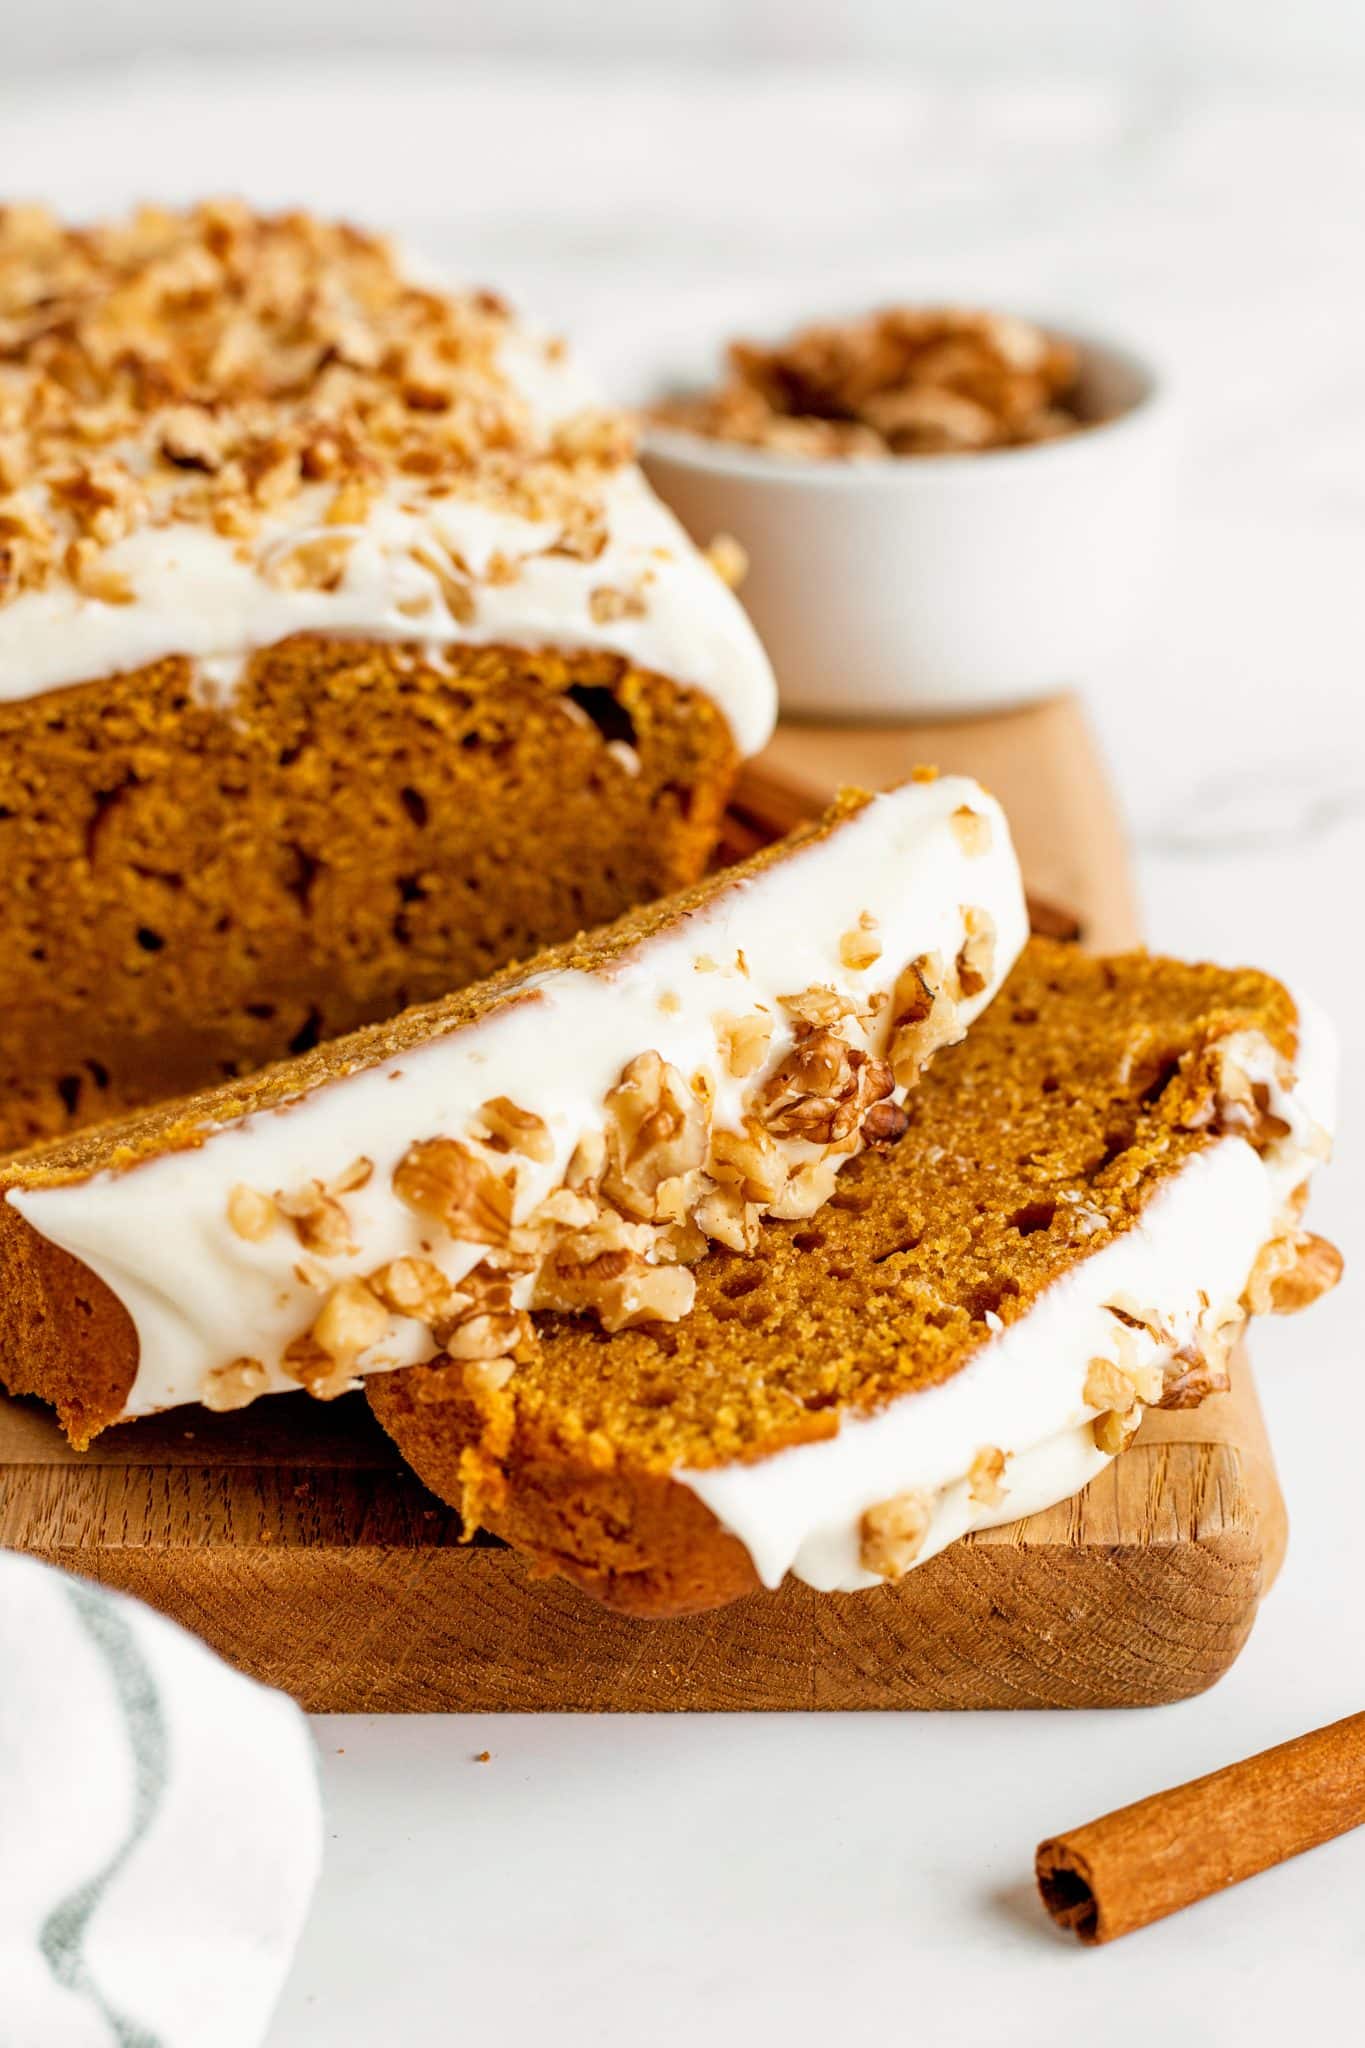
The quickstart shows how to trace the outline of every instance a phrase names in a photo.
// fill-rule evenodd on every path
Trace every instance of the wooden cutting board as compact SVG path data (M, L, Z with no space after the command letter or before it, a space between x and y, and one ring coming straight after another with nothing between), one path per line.
M936 1708L1143 1705L1189 1696L1212 1684L1237 1656L1284 1552L1286 1520L1249 1371L1241 1361L1232 1392L1188 1414L1148 1417L1137 1443L1073 1502L955 1545L896 1585L857 1595L818 1595L795 1583L709 1616L652 1624L608 1614L564 1582L534 1579L519 1558L491 1541L460 1544L458 1519L405 1470L358 1395L327 1407L280 1397L227 1417L191 1409L109 1431L79 1457L35 1403L0 1400L0 1541L136 1594L186 1623L240 1667L288 1690L309 1710ZM784 731L740 787L730 824L732 854L796 823L837 781L892 782L920 760L979 773L1009 810L1040 921L1107 949L1133 942L1135 920L1120 831L1090 734L1072 698L1009 715L913 730L805 728Z

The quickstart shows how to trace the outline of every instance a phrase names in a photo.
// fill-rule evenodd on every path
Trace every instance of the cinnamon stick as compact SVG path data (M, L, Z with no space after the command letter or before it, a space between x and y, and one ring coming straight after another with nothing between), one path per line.
M1109 1942L1365 1823L1365 1712L1300 1737L1194 1781L1157 1794L1040 1844L1036 1857L1036 1876L1043 1902L1055 1922L1091 1946Z

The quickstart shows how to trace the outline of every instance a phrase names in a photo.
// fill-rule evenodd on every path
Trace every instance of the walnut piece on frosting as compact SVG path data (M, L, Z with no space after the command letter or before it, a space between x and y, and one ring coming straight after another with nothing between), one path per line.
M507 1245L510 1237L513 1208L513 1186L460 1141L442 1136L414 1142L393 1172L394 1192L407 1207L443 1225L451 1237L489 1245Z
M989 912L979 907L968 907L964 913L965 936L956 960L957 984L962 998L970 998L984 992L994 973L995 942L996 935L994 921Z
M477 1115L498 1148L519 1153L539 1163L547 1163L554 1157L554 1142L547 1124L538 1114L522 1109L504 1095L485 1102Z
M761 1012L756 1011L740 1016L722 1013L715 1020L722 1057L729 1074L738 1079L747 1078L758 1071L767 1057L773 1031L772 1018Z
M1090 1427L1095 1447L1106 1455L1115 1456L1128 1447L1140 1426L1142 1410L1135 1406L1127 1411L1111 1410L1097 1416Z
M350 1390L355 1381L355 1366L361 1354L382 1340L389 1328L389 1317L383 1304L360 1278L348 1278L339 1282L330 1292L309 1330L285 1349L283 1367L317 1399L330 1399Z
M292 1224L299 1241L305 1250L322 1258L335 1257L354 1251L348 1218L343 1204L318 1181L314 1181L295 1191L276 1191L273 1204Z
M853 1136L870 1106L891 1094L895 1084L891 1066L853 1047L833 1029L817 1028L802 1036L758 1094L759 1113L767 1129L776 1135L822 1144L837 1144Z
M861 1520L860 1561L864 1569L888 1580L898 1579L917 1561L931 1524L934 1504L932 1496L921 1490L911 1490L879 1503L866 1511Z
M1003 1483L1007 1460L1005 1452L997 1446L984 1446L976 1455L968 1471L968 1489L970 1498L979 1505L998 1506L1004 1501L1007 1491Z
M240 1182L230 1190L227 1203L227 1218L229 1226L238 1237L248 1242L261 1242L276 1228L280 1213L275 1202L268 1196Z
M850 971L857 972L865 971L881 958L883 948L878 933L878 921L865 911L860 917L858 925L841 936L839 943L840 962Z
M972 809L966 805L961 805L952 813L949 822L960 844L968 855L974 857L983 855L990 850L993 838L991 821L989 817Z
M269 1377L266 1366L260 1360L249 1357L240 1357L211 1371L206 1377L200 1392L201 1403L214 1412L229 1412L248 1405L266 1389Z
M890 1035L887 1054L896 1086L910 1088L935 1052L963 1036L956 1005L947 990L947 974L940 955L933 953L916 958L901 972L892 991Z
M705 1118L701 1106L679 1072L652 1050L629 1062L618 1083L606 1098L607 1161L601 1180L602 1191L626 1214L646 1221L658 1218L658 1193L663 1184L700 1169L706 1149Z

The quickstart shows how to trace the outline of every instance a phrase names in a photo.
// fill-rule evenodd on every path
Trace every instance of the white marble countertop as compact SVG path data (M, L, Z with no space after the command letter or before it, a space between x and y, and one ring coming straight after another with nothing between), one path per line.
M1310 1321L1258 1333L1259 1378L1293 1524L1288 1562L1243 1658L1213 1694L1173 1709L1112 1715L320 1719L330 1841L322 1889L270 2040L278 2048L493 2038L505 2047L844 2040L1144 2042L1278 2042L1310 2017L1331 2038L1353 2038L1365 1984L1365 1833L1098 1955L1054 1938L1031 1899L1031 1851L1041 1835L1365 1705L1362 1304L1365 1145L1357 1146L1354 1074L1365 1053L1365 970L1355 949L1365 877L1365 283L1365 112L1354 107L1077 86L971 91L891 78L605 77L379 64L361 71L148 73L0 95L0 187L102 210L128 194L234 187L393 221L458 269L502 283L565 325L616 375L699 351L744 321L878 295L947 292L1072 312L1152 345L1178 373L1190 449L1161 598L1139 649L1092 688L1092 705L1134 835L1150 936L1162 949L1257 961L1314 989L1342 1027L1347 1093L1341 1161L1324 1179L1313 1220L1345 1247L1353 1270Z

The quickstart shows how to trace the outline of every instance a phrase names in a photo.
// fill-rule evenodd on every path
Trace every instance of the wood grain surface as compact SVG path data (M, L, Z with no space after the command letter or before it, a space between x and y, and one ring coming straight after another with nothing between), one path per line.
M793 1583L713 1615L649 1624L609 1613L560 1580L536 1580L516 1554L487 1541L461 1545L459 1521L407 1471L357 1395L326 1408L281 1398L229 1417L186 1410L108 1431L87 1454L75 1454L37 1403L0 1401L0 1541L139 1596L183 1621L241 1668L285 1689L312 1711L793 1709L1141 1705L1190 1696L1214 1682L1238 1654L1283 1548L1284 1517L1249 1373L1239 1366L1233 1392L1189 1414L1149 1418L1139 1442L1074 1501L954 1546L895 1586L860 1595L820 1595Z
M0 1542L134 1593L186 1623L240 1667L286 1689L312 1711L827 1709L1146 1705L1193 1695L1214 1682L1237 1656L1284 1551L1285 1516L1248 1367L1239 1361L1232 1392L1191 1413L1148 1417L1137 1443L1073 1502L955 1545L896 1585L857 1595L819 1595L793 1582L712 1615L652 1624L610 1614L561 1581L535 1579L517 1556L490 1541L461 1544L458 1519L405 1470L358 1395L324 1408L300 1398L273 1398L235 1416L190 1409L109 1431L83 1456L70 1451L47 1413L32 1403L0 1400ZM1006 805L1044 921L1072 909L1083 942L1113 949L1137 936L1120 832L1083 716L1070 698L1027 712L880 739L861 728L782 735L737 793L731 851L787 828L838 781L894 780L921 758L945 768L973 765Z

